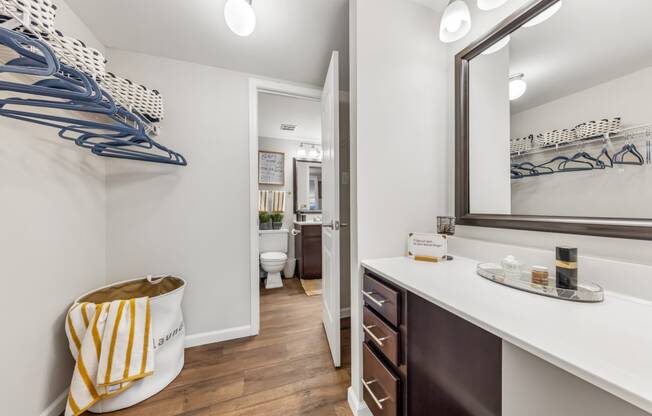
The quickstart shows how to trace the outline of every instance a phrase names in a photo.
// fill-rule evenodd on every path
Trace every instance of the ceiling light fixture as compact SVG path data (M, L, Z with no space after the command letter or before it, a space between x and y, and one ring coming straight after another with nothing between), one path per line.
M469 9L466 3L461 0L455 0L448 5L443 14L440 25L439 37L442 42L447 43L454 42L464 37L470 31L471 25L471 18Z
M316 145L313 144L309 152L309 157L313 159L317 159L320 155L320 153L317 148Z
M229 28L237 35L244 37L251 35L256 27L256 17L252 5L252 0L227 0L224 10L224 17Z
M519 98L526 92L527 88L527 84L524 80L524 73L520 73L509 77L509 97L510 101L515 100Z
M507 35L496 43L481 53L483 55L488 55L497 52L506 46L507 46L510 41L510 35Z
M303 143L301 143L297 151L297 156L300 157L305 157L307 156L307 152L305 148Z
M526 27L531 27L539 24L547 20L555 14L561 9L562 5L562 0L559 1L542 12L529 21L523 24L522 26L528 28Z
M486 11L498 8L505 4L508 0L477 0L477 6L480 10L484 10Z

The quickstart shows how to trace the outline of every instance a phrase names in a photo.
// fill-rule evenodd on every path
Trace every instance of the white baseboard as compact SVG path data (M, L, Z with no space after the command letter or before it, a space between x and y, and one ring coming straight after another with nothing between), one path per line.
M353 387L349 387L347 391L347 400L350 408L354 416L373 416L370 410L363 401L359 400L353 389Z
M224 341L256 335L253 330L251 324L243 326L214 331L207 332L189 335L185 336L185 347L187 348Z
M340 314L340 318L350 318L351 314L351 310L350 307L345 307L347 308L342 308Z
M62 414L65 410L66 401L68 392L68 389L66 388L46 409L41 412L39 416L58 416Z

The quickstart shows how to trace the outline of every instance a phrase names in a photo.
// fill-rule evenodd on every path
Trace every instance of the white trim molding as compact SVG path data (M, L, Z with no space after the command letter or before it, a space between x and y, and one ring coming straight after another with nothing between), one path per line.
M251 335L257 335L260 330L260 296L259 287L260 283L258 251L258 160L259 141L258 126L258 93L266 93L287 96L317 101L321 100L321 88L310 86L303 86L295 84L256 78L249 78L249 142L250 200L250 247L251 311Z
M349 387L347 390L347 400L350 408L354 416L373 416L370 410L364 401L359 400L353 388Z
M39 416L58 416L62 414L65 410L66 401L68 393L68 388L66 388L48 407L41 412Z
M257 332L254 332L251 325L237 327L188 335L185 337L185 348L189 348L197 346L220 342L240 338L257 335Z

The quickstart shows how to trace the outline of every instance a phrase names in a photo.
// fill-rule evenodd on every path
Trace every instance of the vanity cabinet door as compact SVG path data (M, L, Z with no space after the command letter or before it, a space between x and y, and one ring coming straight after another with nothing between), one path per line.
M408 374L408 415L413 416L501 416L502 398L502 343L501 339L412 293L408 293Z
M303 278L321 278L322 270L322 236L321 225L309 225L307 226L302 226L302 246L303 268Z

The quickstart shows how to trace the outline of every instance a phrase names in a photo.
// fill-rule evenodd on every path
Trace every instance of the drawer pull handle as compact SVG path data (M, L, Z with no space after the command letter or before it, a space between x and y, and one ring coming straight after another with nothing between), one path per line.
M363 325L363 330L377 343L378 343L380 347L384 346L383 340L384 341L390 338L388 336L380 337L380 338L375 335L371 330L371 329L376 327L376 325L372 325L366 326Z
M380 410L384 409L382 403L391 398L388 396L381 399L378 399L373 392L370 387L370 385L376 383L377 381L376 379L372 379L372 380L367 382L363 379L361 379L361 381L364 387L370 395Z
M372 291L366 292L367 291L362 291L363 295L375 304L380 307L383 307L384 303L388 302L384 299L379 300L374 298L372 295L376 294Z

